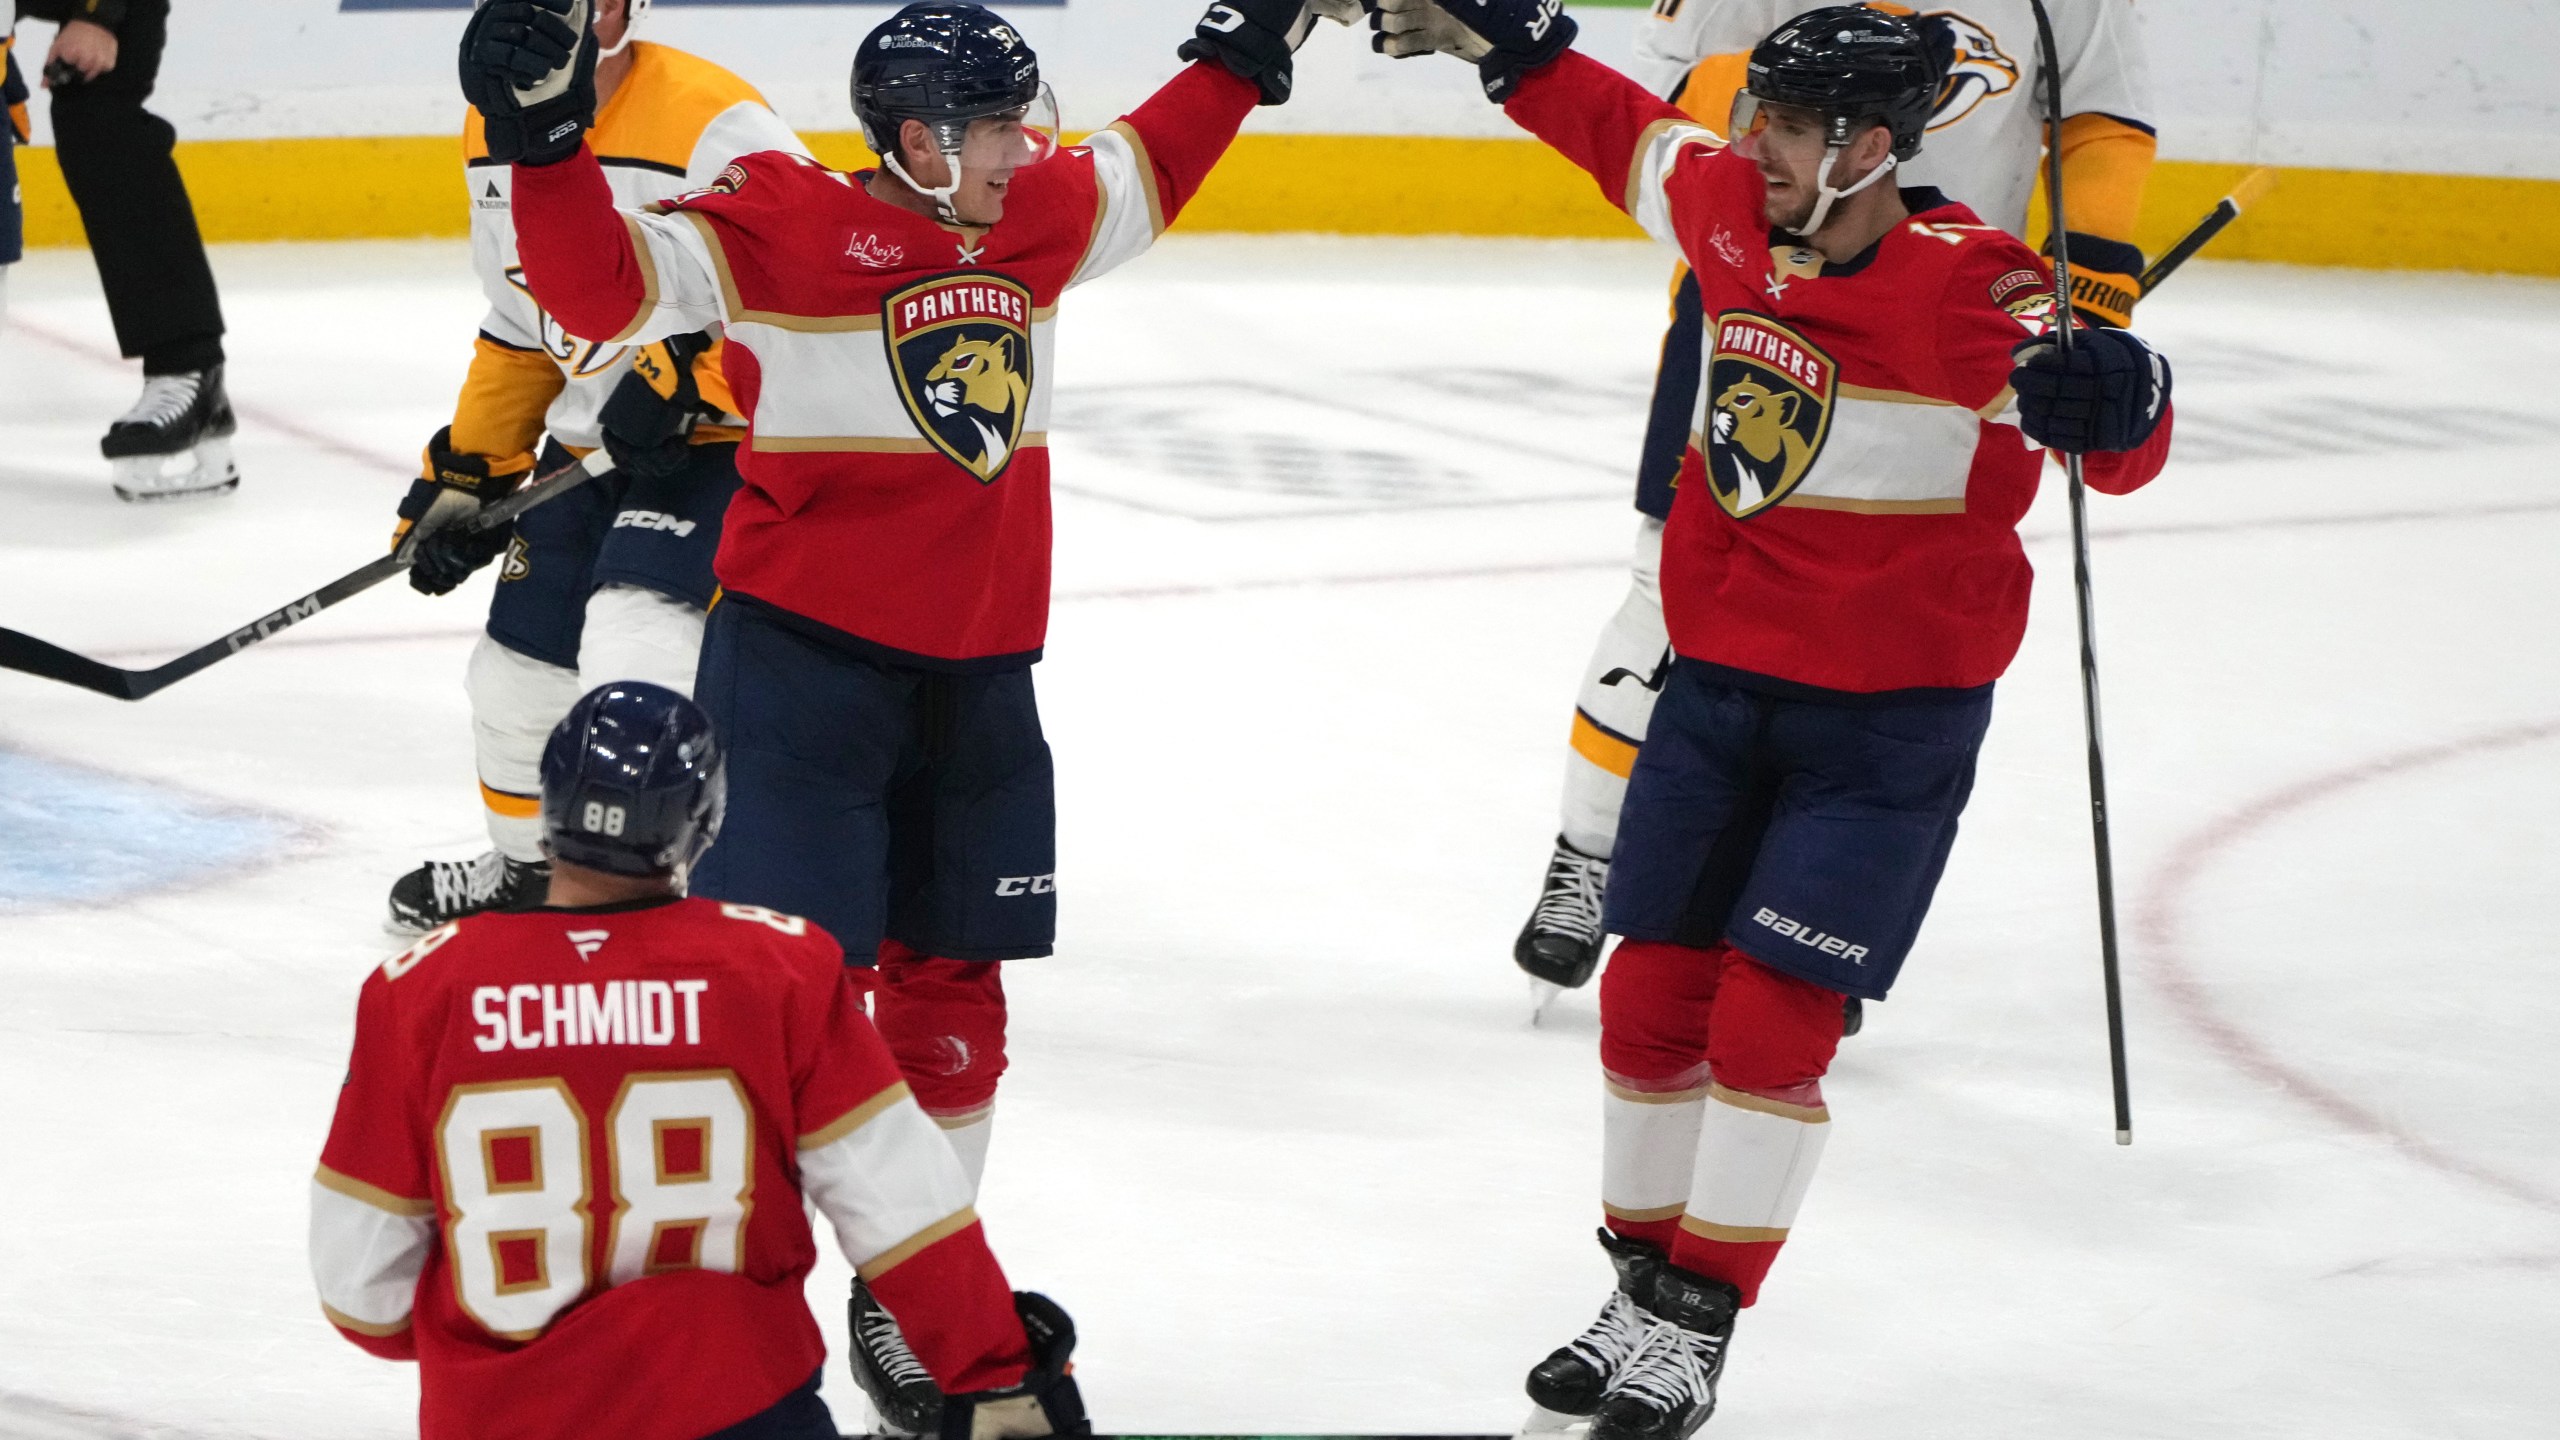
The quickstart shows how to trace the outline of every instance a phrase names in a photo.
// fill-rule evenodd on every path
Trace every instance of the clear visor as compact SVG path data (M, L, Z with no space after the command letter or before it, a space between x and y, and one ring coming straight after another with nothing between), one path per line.
M1034 100L1028 106L971 121L959 155L963 168L975 171L1020 168L1050 158L1060 146L1059 112L1053 90L1044 83Z
M1818 113L1795 106L1769 104L1747 90L1736 93L1729 113L1727 137L1730 144L1746 158L1758 158L1763 152L1789 158L1816 159L1823 152L1828 140L1827 127Z

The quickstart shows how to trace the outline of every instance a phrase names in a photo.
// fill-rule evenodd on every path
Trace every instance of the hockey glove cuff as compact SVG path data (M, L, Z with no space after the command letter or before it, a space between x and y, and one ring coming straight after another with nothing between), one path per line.
M1013 1302L1031 1348L1031 1366L1020 1385L1005 1389L956 1394L945 1397L938 1440L1032 1440L1053 1436L1063 1440L1091 1440L1092 1430L1069 1362L1076 1339L1072 1319L1053 1301L1035 1292L1015 1292Z
M1210 6L1195 28L1195 35L1178 48L1182 60L1216 60L1240 78L1254 82L1261 91L1260 105L1278 105L1289 99L1293 84L1293 57L1318 18L1330 18L1347 25L1359 12L1358 0L1222 0Z
M2075 331L2073 348L2067 358L2054 340L2042 337L2015 348L2011 385L2017 395L2020 428L2041 446L2070 453L2123 452L2138 449L2156 428L2169 403L2173 380L2167 359L2130 332L2118 328Z
M487 0L473 15L464 32L459 59L460 84L466 98L483 117L490 158L501 162L537 165L552 164L575 153L595 116L597 43L593 33L591 0Z
M2072 272L2071 302L2084 328L2125 327L2140 296L2144 257L2137 245L2072 231L2066 237L2066 252Z
M629 369L601 408L598 420L604 444L618 468L637 478L662 479L677 473L689 463L691 433L707 411L694 372L694 361L711 347L711 338L705 333L676 336L639 348Z
M1374 50L1398 58L1427 53L1447 53L1476 64L1488 99L1498 104L1508 99L1524 74L1552 61L1570 45L1579 27L1562 11L1562 0L1370 0Z
M455 588L505 547L506 526L484 535L468 534L465 524L484 505L510 494L534 468L532 455L496 458L450 450L450 426L439 431L426 447L424 470L398 506L391 553L410 565L410 584L422 594L441 595Z

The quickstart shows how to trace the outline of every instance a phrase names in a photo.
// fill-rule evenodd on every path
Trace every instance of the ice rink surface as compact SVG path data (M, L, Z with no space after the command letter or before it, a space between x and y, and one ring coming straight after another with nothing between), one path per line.
M1839 1132L1764 1302L1744 1318L1712 1437L2519 1437L2560 1432L2560 974L2550 917L2560 913L2560 285L2199 264L2140 316L2177 365L2179 458L2148 492L2094 502L2139 1143L2110 1139L2063 505L2053 483L2026 526L2040 591L1951 870L1900 990L1843 1049L1829 1089ZM1015 1045L983 1211L1011 1274L1077 1314L1087 1397L1105 1430L1507 1431L1526 1366L1587 1321L1609 1282L1597 1248L1596 1016L1584 993L1535 1030L1508 954L1550 840L1573 683L1624 580L1629 484L1669 264L1636 244L1184 238L1068 301L1057 366L1058 607L1040 683L1063 786L1060 955L1010 967ZM415 1373L359 1354L321 1321L302 1259L305 1196L392 877L421 859L482 848L461 678L487 581L438 602L389 585L139 706L0 674L0 1434L357 1440L411 1431ZM459 244L220 250L245 486L227 501L134 509L109 495L95 438L134 395L82 254L41 253L20 270L0 356L0 623L136 665L175 655L378 553L418 446L447 415L480 310ZM841 1370L842 1272L813 1277L840 1421L859 1415Z

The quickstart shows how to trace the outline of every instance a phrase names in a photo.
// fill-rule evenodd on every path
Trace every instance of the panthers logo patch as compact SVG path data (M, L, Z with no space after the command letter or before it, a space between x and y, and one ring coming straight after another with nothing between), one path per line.
M1717 502L1736 519L1746 518L1782 501L1808 474L1823 446L1835 404L1837 370L1830 357L1789 328L1768 317L1736 310L1716 317L1716 343L1707 371L1706 477Z
M992 483L1009 466L1023 435L1034 377L1030 331L1032 304L1029 291L1009 278L964 271L923 281L889 295L883 305L883 334L902 399L921 436L983 483Z

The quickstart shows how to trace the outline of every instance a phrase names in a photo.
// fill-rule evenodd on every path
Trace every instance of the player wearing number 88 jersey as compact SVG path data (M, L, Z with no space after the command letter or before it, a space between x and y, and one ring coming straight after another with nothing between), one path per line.
M803 918L683 896L683 872L718 827L722 761L706 716L675 692L628 681L582 699L554 735L543 770L551 904L535 912L482 914L436 929L367 978L359 1002L353 1055L312 1193L311 1256L325 1313L347 1338L376 1355L420 1361L423 1440L609 1435L621 1440L812 1440L837 1434L815 1392L825 1349L802 1290L816 1256L804 1196L833 1224L839 1244L947 1393L949 1423L1026 1435L1084 1433L1080 1405L1064 1367L1073 1332L1056 1305L1010 1292L971 1206L972 1189L948 1141L918 1106L864 1012L835 940Z

